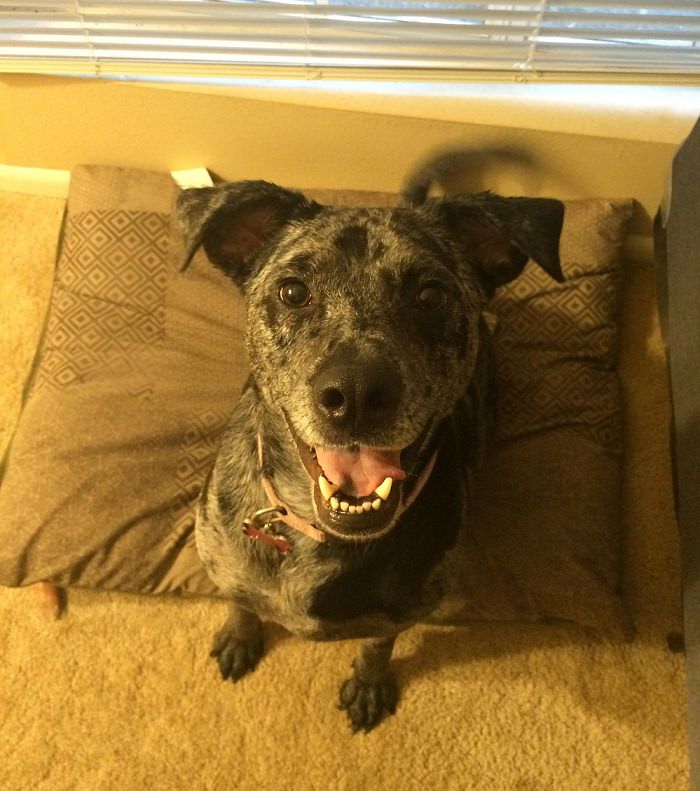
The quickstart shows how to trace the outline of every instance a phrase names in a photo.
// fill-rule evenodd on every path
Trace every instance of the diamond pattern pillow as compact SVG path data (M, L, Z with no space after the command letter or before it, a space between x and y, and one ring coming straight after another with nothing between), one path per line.
M170 220L167 215L151 212L134 213L121 210L108 211L88 211L71 214L66 230L47 332L48 343L34 385L35 391L44 388L62 390L79 384L99 370L109 375L133 370L138 361L129 352L135 347L161 343L164 335L164 317L167 286L167 258Z
M193 505L225 424L247 374L243 336L245 308L233 286L199 254L185 276L176 271L183 244L171 210L177 188L167 174L85 166L73 172L63 241L50 310L18 428L4 463L0 500L0 583L16 586L47 579L61 585L149 592L216 593L197 559L193 538ZM620 562L618 509L620 438L619 398L615 362L617 288L620 278L619 252L631 202L599 200L568 203L562 246L566 284L554 284L530 266L518 281L498 291L492 305L497 371L496 440L482 470L475 476L473 509L454 560L456 587L434 619L454 623L476 619L567 619L615 636L627 636L631 628L617 592ZM392 205L394 195L307 190L318 201L343 205Z

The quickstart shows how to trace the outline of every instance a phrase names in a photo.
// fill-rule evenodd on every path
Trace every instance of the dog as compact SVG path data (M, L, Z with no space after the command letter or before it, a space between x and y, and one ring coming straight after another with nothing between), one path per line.
M369 731L397 708L398 690L389 662L396 636L433 611L449 587L449 557L466 517L468 471L478 453L488 395L488 331L481 312L497 287L515 278L531 258L556 281L563 281L558 249L564 211L561 201L542 198L505 198L487 192L427 201L428 185L440 167L430 166L408 179L404 202L395 208L342 208L319 205L298 192L263 181L244 181L181 191L176 207L185 242L183 271L199 249L238 286L248 304L246 342L252 372L222 438L218 454L202 488L196 515L196 546L209 576L231 601L230 616L215 637L213 651L223 678L236 681L255 668L263 653L262 619L273 620L295 634L318 640L365 638L351 675L340 687L340 708L346 711L353 731Z

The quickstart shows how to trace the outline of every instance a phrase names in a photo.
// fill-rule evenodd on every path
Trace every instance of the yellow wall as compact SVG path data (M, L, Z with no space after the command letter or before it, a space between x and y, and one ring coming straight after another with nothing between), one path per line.
M457 145L507 144L527 147L539 160L538 177L517 190L566 198L600 196L636 198L640 204L633 233L648 236L651 218L663 194L666 174L675 146L669 143L556 132L510 128L506 122L499 126L295 105L287 103L96 81L17 75L0 76L0 163L28 167L68 169L79 163L97 163L166 170L205 166L224 178L263 178L293 187L338 187L396 191L409 167L433 148ZM501 189L497 182L474 186Z

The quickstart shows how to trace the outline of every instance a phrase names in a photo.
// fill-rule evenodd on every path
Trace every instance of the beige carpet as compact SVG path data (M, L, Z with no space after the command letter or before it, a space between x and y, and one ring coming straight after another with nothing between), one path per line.
M623 313L622 368L626 406L627 450L625 497L626 558L625 593L639 632L635 643L620 646L600 642L573 626L476 625L468 629L417 628L399 638L395 664L403 691L399 713L369 735L351 736L342 713L335 709L337 685L346 674L357 645L306 643L270 626L267 655L255 673L236 686L221 683L208 653L211 635L225 616L225 605L219 601L148 598L72 590L67 617L53 624L43 621L33 591L0 589L0 787L1 791L111 789L331 790L416 789L603 791L680 791L688 786L683 658L666 648L666 633L680 630L678 541L672 511L667 432L669 418L663 355L655 313L653 272L630 266ZM0 447L5 445L19 410L21 387L30 364L50 290L54 248L62 207L60 200L0 193L0 231L5 245L0 265Z

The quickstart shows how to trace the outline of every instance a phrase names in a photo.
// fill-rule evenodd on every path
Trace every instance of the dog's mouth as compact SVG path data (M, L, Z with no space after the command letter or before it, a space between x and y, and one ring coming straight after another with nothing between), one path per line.
M415 488L426 448L430 443L432 432L428 426L413 443L403 448L382 448L363 445L310 447L295 436L301 461L313 483L313 496L320 527L329 534L350 541L366 541L381 537L392 529Z

